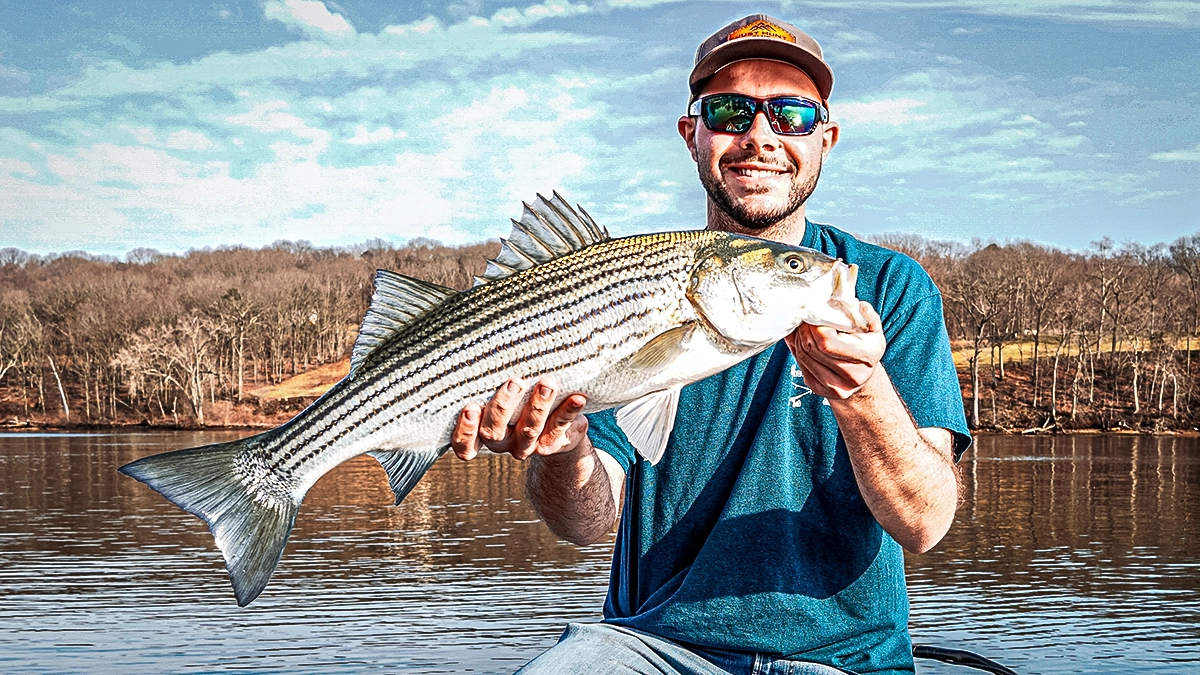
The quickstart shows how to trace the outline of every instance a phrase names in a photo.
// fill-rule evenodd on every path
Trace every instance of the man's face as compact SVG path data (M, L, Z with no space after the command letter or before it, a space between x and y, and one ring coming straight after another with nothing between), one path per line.
M775 134L761 110L749 129L741 135L710 131L699 118L682 117L678 126L697 165L699 176L713 204L732 222L729 229L759 231L795 215L803 217L802 207L816 186L823 158L837 141L838 127L834 122L819 124L810 135L788 136ZM811 79L797 68L780 62L761 60L734 62L711 78L699 95L738 93L762 99L783 96L797 96L820 102L820 96Z

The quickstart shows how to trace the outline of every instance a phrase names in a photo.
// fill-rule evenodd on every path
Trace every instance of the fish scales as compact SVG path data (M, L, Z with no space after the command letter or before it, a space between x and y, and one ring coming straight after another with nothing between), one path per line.
M524 296L526 306L539 302L547 307L540 315L560 311L561 296L582 292L576 289L581 285L593 292L597 282L611 284L613 265L634 254L650 255L652 261L645 267L651 275L658 267L651 250L657 248L677 259L678 251L672 251L673 237L667 237L665 242L621 242L596 256L575 260L573 265L559 265L552 269L537 268L538 276L524 280L524 286L540 292L531 294L522 289L483 287L468 295L459 312L449 308L430 324L413 326L415 336L398 335L391 345L409 348L397 355L394 349L378 354L384 366L376 371L376 376L363 381L358 389L367 389L383 380L384 390L406 380L412 373L434 368L427 378L438 378L446 374L437 370L439 362L446 369L454 366L445 360L454 350L502 348L504 344L479 344L490 336L505 334L516 327L527 333L529 321L538 321L539 316L522 313L519 301ZM279 439L286 447L293 439L306 444L329 428L321 423L324 415L318 414L297 439L292 436ZM475 340L462 342L463 334L475 334ZM397 391L395 398L405 397L409 391ZM430 341L440 339L446 341L439 344ZM664 235L653 235L654 240Z
M668 327L656 320L647 325L643 307L657 305L653 299L674 289L681 304L689 267L679 262L692 256L691 249L712 239L709 232L660 234L615 241L535 267L530 274L511 277L476 288L427 322L416 322L382 348L375 359L364 362L363 371L374 365L373 376L351 381L320 403L310 424L290 438L281 438L267 470L281 470L298 487L308 488L306 466L325 451L336 446L350 429L360 439L397 422L407 413L442 400L434 412L458 411L469 402L487 398L512 375L526 371L530 376L577 365L606 352L619 351L637 337L647 338ZM315 463L317 469L346 460L338 454ZM528 351L509 349L517 342L529 343ZM362 404L349 408L346 401L362 396ZM537 337L531 337L530 323L538 327ZM681 238L694 240L691 246L681 246ZM592 321L571 321L591 314Z
M223 555L239 605L249 604L265 588L281 556L304 495L320 476L351 457L370 451L382 463L399 504L446 448L459 412L469 403L484 403L509 377L555 376L562 392L581 392L589 397L585 412L617 407L616 420L642 458L655 463L667 445L679 389L765 349L804 321L855 331L863 325L853 297L854 269L817 252L745 236L716 232L673 232L613 240L584 213L577 213L557 195L529 205L476 287L463 293L382 271L376 274L376 290L353 354L350 374L287 424L250 438L145 457L120 468L206 522Z

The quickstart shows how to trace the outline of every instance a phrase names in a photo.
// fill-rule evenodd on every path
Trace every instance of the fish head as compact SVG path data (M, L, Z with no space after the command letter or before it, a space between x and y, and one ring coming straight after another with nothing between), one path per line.
M735 345L751 348L770 344L789 334L801 323L829 326L846 332L859 332L867 329L854 293L858 268L814 250L741 235L728 235L704 251L690 275L687 298L705 323Z

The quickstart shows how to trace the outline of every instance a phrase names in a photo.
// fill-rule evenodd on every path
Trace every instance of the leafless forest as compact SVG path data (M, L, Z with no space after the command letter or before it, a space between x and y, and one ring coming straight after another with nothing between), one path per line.
M383 267L455 288L466 288L498 246L494 242L454 248L418 239L399 249L379 240L348 248L316 248L306 243L281 242L262 249L235 247L167 255L143 248L120 260L77 252L44 257L13 249L0 249L0 423L13 426L142 424L187 426L276 423L304 401L284 409L254 392L347 357L370 296L373 270ZM1199 233L1165 245L1116 244L1106 239L1079 253L1026 243L962 245L903 235L877 236L876 242L911 255L925 266L944 293L946 325L954 345L969 419L974 427L1014 430L1108 429L1191 430L1200 425L1196 382L1200 372L1200 263Z

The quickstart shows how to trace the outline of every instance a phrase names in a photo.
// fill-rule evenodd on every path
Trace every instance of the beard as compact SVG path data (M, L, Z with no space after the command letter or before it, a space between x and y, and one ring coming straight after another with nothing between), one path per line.
M749 230L761 230L777 223L791 215L803 205L815 190L822 167L818 163L817 169L811 176L804 178L794 171L786 202L782 206L771 209L756 209L735 201L728 186L719 171L715 176L703 170L699 172L700 180L710 198L725 215L738 224ZM774 159L762 157L755 154L750 154L745 156L722 159L721 165L750 161L771 165L784 169L795 169L794 164L784 165ZM747 194L766 194L769 189L752 190Z

